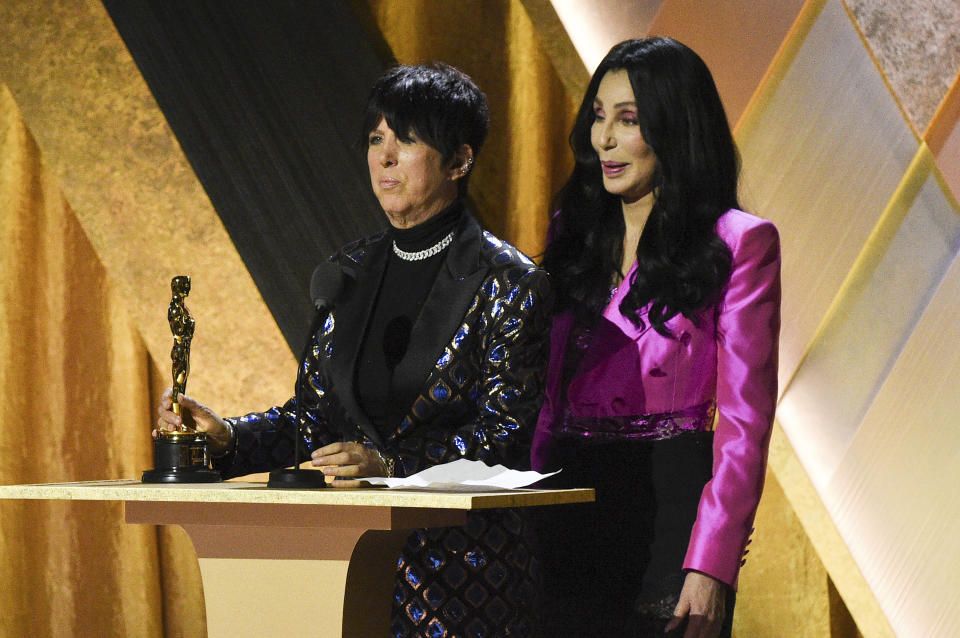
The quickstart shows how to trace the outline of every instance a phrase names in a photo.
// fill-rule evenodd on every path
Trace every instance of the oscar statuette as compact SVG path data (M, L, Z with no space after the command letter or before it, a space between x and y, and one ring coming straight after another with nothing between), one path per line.
M220 482L220 473L210 468L206 434L190 427L183 420L178 430L170 431L160 431L154 443L154 469L145 471L142 476L142 483L203 483ZM171 280L172 297L168 312L168 319L174 339L171 353L173 381L172 394L172 411L181 416L181 408L178 399L185 390L189 369L190 345L194 332L195 322L184 302L190 291L190 276L180 275Z

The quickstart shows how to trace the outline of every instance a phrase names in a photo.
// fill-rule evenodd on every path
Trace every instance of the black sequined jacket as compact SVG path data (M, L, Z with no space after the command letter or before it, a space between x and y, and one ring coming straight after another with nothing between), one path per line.
M349 244L331 258L345 275L344 288L313 338L301 377L302 461L312 450L337 440L365 442L395 460L395 475L404 477L433 465L463 457L525 469L529 463L529 448L541 401L548 346L549 313L552 296L547 275L514 247L483 230L473 218L466 214L412 330L407 355L398 365L394 373L423 379L421 392L395 429L384 438L356 402L355 366L392 243L384 232ZM291 465L296 398L264 411L229 420L235 427L235 449L213 463L227 478Z

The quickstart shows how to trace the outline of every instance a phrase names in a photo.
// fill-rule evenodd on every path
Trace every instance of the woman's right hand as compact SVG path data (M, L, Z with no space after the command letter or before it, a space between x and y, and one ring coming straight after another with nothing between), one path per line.
M181 413L190 417L196 430L207 434L208 440L208 449L211 455L218 456L228 449L232 442L232 432L224 420L207 407L185 394L180 394L178 398ZM183 418L172 411L172 388L167 388L161 396L157 410L159 417L157 421L157 429L153 431L155 438L159 431L177 431L183 423Z

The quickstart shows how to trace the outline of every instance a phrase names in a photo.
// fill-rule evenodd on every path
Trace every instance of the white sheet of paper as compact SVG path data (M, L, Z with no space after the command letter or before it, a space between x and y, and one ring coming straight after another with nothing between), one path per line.
M524 487L556 473L543 474L535 471L519 471L509 469L501 465L489 466L482 462L463 459L459 459L448 463L437 465L405 478L394 478L374 477L363 479L374 485L381 485L391 488L419 488L464 491L484 491L514 489Z

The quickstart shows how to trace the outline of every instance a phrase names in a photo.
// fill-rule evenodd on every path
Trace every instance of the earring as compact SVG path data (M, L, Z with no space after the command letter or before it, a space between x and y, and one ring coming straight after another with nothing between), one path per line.
M461 174L466 175L471 169L473 161L473 157L467 157L465 164L461 169Z

